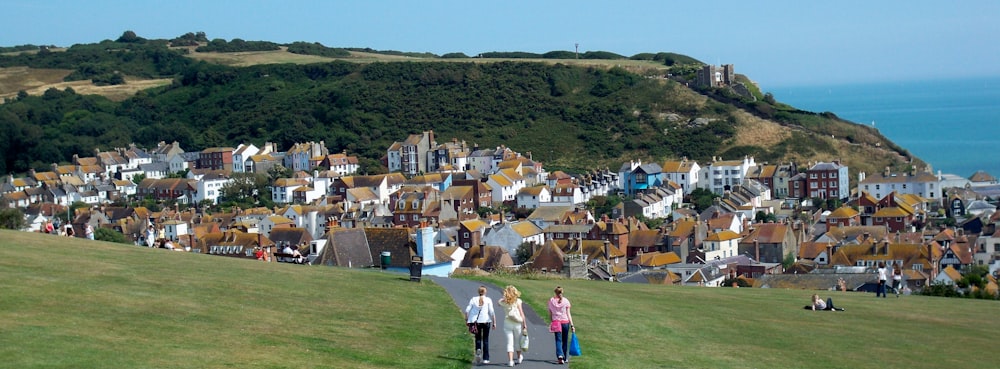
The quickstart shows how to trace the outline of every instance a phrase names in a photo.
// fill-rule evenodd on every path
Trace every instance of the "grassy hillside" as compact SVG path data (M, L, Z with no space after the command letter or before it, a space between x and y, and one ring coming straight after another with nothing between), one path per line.
M345 151L360 158L364 172L375 174L386 170L378 163L388 146L414 133L433 129L440 142L454 138L482 147L505 145L545 163L548 169L575 172L603 167L616 168L630 160L659 161L687 157L704 163L714 157L729 159L752 155L760 162L842 160L855 170L880 171L886 166L907 170L908 154L871 128L839 120L835 116L802 111L777 102L744 98L727 89L694 90L680 82L662 77L669 71L677 78L692 78L696 64L671 66L651 60L605 59L438 58L346 50L342 59L296 54L272 44L278 50L223 53L197 52L195 47L169 48L161 40L135 43L105 41L99 44L77 45L62 51L0 57L0 95L14 97L23 89L29 94L0 105L0 124L14 128L0 133L0 172L24 172L31 168L47 171L52 162L67 162L73 155L135 144L150 147L161 141L178 141L186 151L245 143L276 142L281 149L300 142L324 141L331 152ZM113 83L124 77L125 85L93 86L87 82ZM73 86L73 93L57 90ZM111 102L91 94L105 94Z
M429 283L415 284L398 274L267 263L9 231L0 231L0 336L0 368L465 368L471 358L459 311L443 289Z
M150 367L165 368L296 368L319 367L352 368L468 368L471 357L459 310L447 294L431 282L410 283L400 274L256 262L0 230L0 333L0 368ZM499 280L498 284L514 283L524 291L524 299L540 312L554 285L563 285L574 304L573 313L585 355L572 362L571 368L841 368L856 367L891 368L992 367L993 336L1000 325L991 315L998 308L995 301L920 297L876 299L871 294L831 293L837 305L847 308L847 312L815 312L802 310L812 291L675 287L558 280Z

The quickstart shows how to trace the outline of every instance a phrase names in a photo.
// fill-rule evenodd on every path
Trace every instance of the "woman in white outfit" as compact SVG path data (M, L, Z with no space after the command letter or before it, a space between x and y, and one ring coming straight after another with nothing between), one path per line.
M521 294L513 285L507 285L503 292L503 297L499 303L504 310L504 319L503 330L506 337L508 357L508 366L513 366L522 362L523 358L521 350L521 342L526 332L526 318L523 311L522 300L519 298Z

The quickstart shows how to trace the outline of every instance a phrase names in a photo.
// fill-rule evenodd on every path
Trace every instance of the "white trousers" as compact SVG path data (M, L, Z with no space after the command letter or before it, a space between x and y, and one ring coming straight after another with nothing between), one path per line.
M504 321L503 330L506 337L507 347L507 352L520 352L522 336L522 323L517 322L510 319L505 319Z

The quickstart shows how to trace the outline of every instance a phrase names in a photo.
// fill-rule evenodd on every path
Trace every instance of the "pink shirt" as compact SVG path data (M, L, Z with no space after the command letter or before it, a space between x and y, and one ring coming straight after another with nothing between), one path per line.
M551 297L548 303L548 307L552 320L555 321L569 322L569 317L567 312L571 305L570 301L567 298L563 297L561 302L559 302L557 297Z

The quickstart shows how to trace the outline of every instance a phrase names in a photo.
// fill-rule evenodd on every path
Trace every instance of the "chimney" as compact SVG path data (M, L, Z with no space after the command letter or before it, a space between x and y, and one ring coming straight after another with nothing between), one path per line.
M829 242L826 247L827 253L827 264L830 264L832 260L833 251L833 247Z
M753 243L755 250L755 258L756 262L760 263L760 250L759 239L755 238L753 242Z
M610 241L606 240L604 240L603 245L604 249L603 249L605 257L608 261L610 263L611 256L610 255Z

